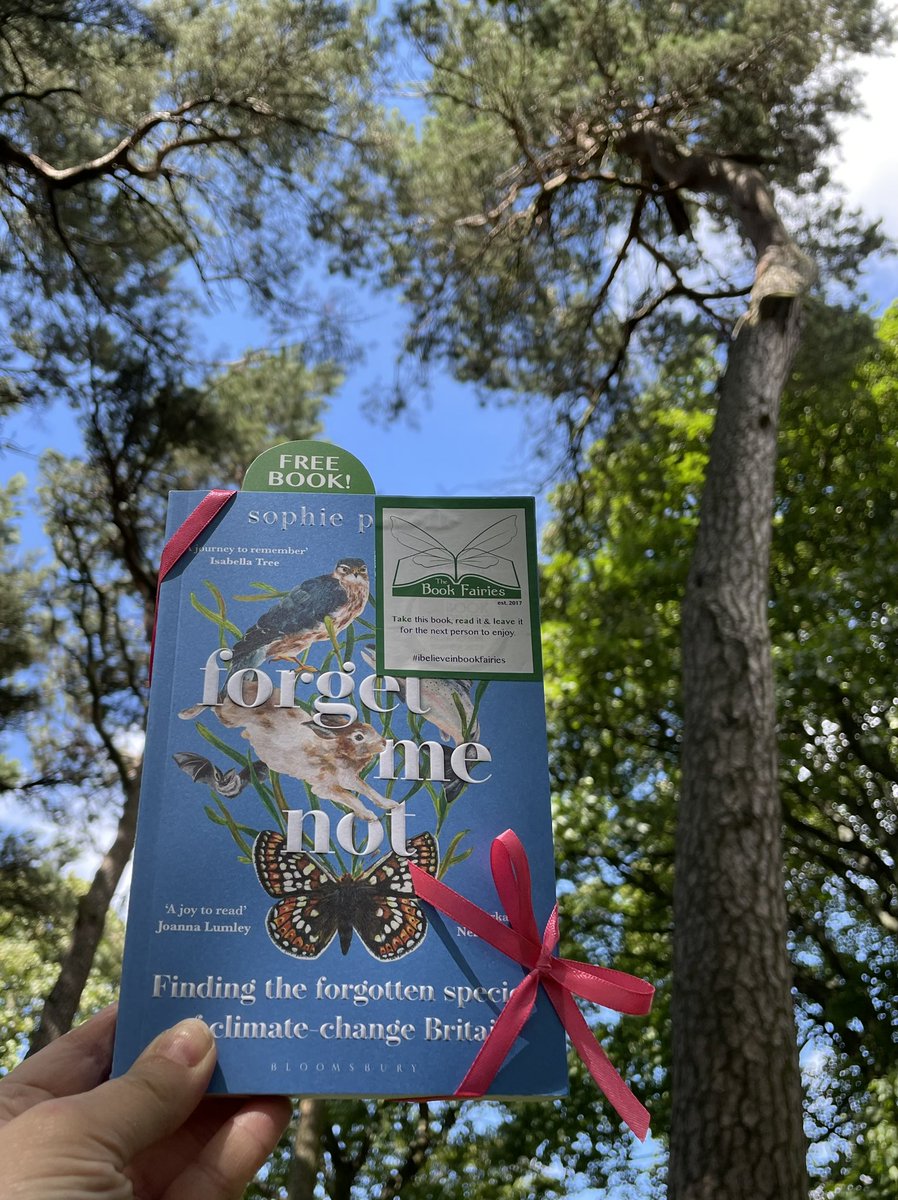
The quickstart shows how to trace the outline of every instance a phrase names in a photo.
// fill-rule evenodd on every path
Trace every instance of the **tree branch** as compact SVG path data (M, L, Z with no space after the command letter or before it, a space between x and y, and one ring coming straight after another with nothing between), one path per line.
M672 188L719 196L726 201L741 232L753 245L757 261L750 308L746 320L755 321L763 300L774 297L793 298L803 295L816 278L816 268L794 243L777 211L770 189L758 168L715 155L697 152L681 145L673 135L652 121L647 121L622 135L617 143L621 150L634 156L648 173Z
M40 92L32 92L26 89L22 89L0 93L0 107L14 100L25 100L40 103L52 95L67 94L81 96L81 89L74 87L62 86L47 88Z
M109 151L83 163L63 168L55 167L35 153L26 151L17 146L6 135L0 134L0 164L17 167L39 180L49 189L66 190L111 173L117 167L124 166L131 174L144 175L146 171L130 160L130 155L151 132L160 125L171 123L179 124L187 113L214 102L212 95L193 98L170 110L161 110L147 115Z

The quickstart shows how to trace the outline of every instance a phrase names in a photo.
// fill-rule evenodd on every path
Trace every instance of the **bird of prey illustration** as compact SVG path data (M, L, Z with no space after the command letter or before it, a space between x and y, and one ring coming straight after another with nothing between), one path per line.
M331 617L335 633L339 633L361 614L369 598L369 578L367 565L362 559L345 557L338 561L332 573L315 577L300 583L275 605L266 611L233 647L230 674L242 669L259 666L266 658L298 660L312 643L329 638L324 618Z

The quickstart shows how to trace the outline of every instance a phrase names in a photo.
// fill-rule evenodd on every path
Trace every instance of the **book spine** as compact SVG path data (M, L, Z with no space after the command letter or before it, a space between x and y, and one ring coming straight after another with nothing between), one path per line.
M165 830L161 821L160 791L164 779L171 721L177 717L173 711L172 688L179 651L178 643L181 590L181 572L176 565L161 583L157 595L157 613L154 673L149 696L149 711L143 754L135 847L132 863L132 881L129 898L129 911L137 921L153 911L153 896L157 874L155 864L162 861L166 851L164 839L174 833ZM126 942L122 973L121 1004L133 1012L146 1012L137 991L146 946L144 941L131 937ZM170 493L165 535L166 542L205 493L201 492ZM121 1039L116 1041L111 1074L119 1074L130 1065L131 1056Z

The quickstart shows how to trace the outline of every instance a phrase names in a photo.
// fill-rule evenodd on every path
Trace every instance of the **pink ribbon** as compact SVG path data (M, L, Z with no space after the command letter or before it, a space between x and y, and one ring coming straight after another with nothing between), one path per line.
M233 490L213 489L208 492L182 523L164 546L161 557L157 580L156 600L149 658L148 684L152 677L152 673L159 607L159 590L164 579L181 557L194 543L206 527L237 492Z
M409 865L417 895L527 969L528 973L513 992L455 1094L458 1098L484 1096L531 1014L540 984L545 989L577 1051L597 1084L625 1123L641 1141L646 1138L651 1117L615 1069L580 1012L571 993L621 1013L644 1016L650 1010L654 989L646 980L621 972L555 956L558 939L558 909L556 904L540 939L532 905L530 872L526 852L516 834L509 829L493 840L490 853L491 868L496 888L510 924L504 924L415 865Z

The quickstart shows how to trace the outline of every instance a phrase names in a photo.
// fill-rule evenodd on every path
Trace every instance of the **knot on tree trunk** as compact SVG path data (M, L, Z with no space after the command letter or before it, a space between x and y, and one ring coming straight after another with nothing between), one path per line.
M748 310L739 323L756 324L761 317L765 301L776 299L795 299L804 295L815 282L817 274L815 264L792 241L784 243L776 243L769 245L759 258Z

